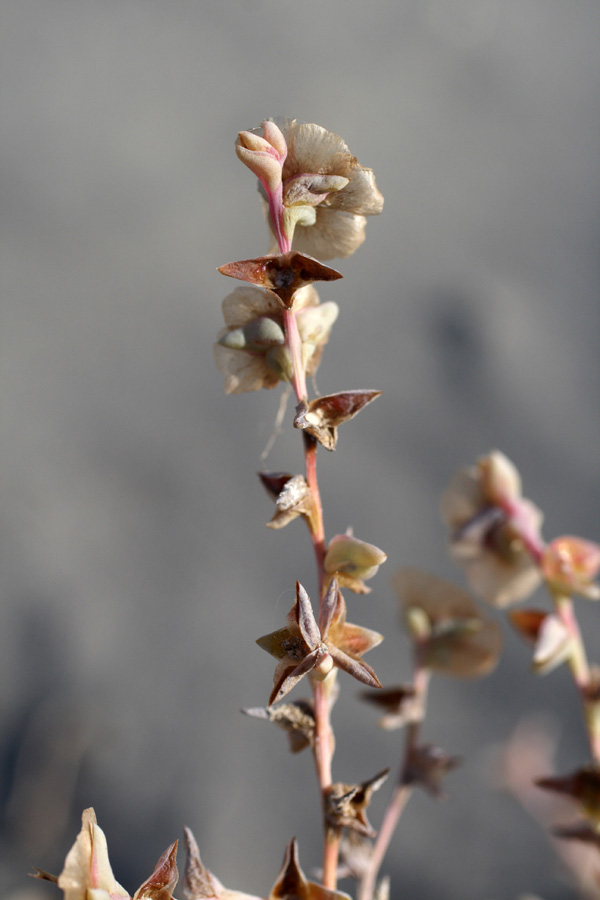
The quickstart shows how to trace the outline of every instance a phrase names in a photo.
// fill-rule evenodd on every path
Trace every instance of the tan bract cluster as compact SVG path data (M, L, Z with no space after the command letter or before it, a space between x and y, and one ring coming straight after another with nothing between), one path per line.
M222 308L226 326L220 333L214 350L217 367L224 377L226 394L240 393L274 387L281 381L288 381L291 375L291 358L285 343L282 306L272 294L253 286L242 286L237 288L223 300ZM318 368L323 350L339 311L337 304L330 302L320 304L317 292L311 284L296 292L294 305L302 346L302 358L307 375L314 374Z
M283 164L283 205L296 222L292 245L295 249L322 260L350 256L365 240L366 217L381 213L383 206L383 198L377 187L373 171L360 165L341 137L316 124L303 124L288 118L273 118L287 142L287 155Z

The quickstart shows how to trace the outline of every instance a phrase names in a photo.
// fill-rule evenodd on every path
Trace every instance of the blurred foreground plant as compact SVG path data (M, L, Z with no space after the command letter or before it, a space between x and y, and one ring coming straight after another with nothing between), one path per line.
M498 622L484 614L468 592L427 573L405 568L394 581L412 651L412 674L409 682L385 689L363 656L383 640L379 633L347 621L346 591L364 595L387 553L355 536L351 530L326 538L317 467L318 447L333 451L339 439L338 429L381 395L379 390L359 389L309 398L307 375L315 374L339 312L335 302L321 303L314 284L343 277L320 260L349 256L365 240L366 217L381 212L384 203L371 170L360 165L341 138L318 126L277 118L238 135L236 154L257 178L274 244L267 255L221 265L220 273L244 282L223 300L224 323L214 353L228 393L240 393L290 384L297 402L292 423L304 446L304 472L260 472L260 479L276 507L269 526L278 530L298 518L304 520L314 551L318 587L314 602L296 577L295 600L283 626L257 639L258 645L277 660L267 706L243 710L246 714L273 723L287 732L292 752L311 748L321 800L320 818L323 832L321 883L308 880L300 868L295 838L287 846L282 869L268 897L283 900L331 900L348 897L337 889L340 876L355 879L357 900L386 900L391 882L379 874L396 827L415 786L439 798L446 775L460 760L423 738L429 684L435 675L474 679L492 672L501 654L501 634ZM600 672L588 664L573 605L573 594L596 600L600 592L594 581L600 567L600 547L579 538L563 537L546 544L541 535L542 513L522 495L520 476L511 462L496 450L456 476L442 498L442 516L448 528L451 553L464 568L473 593L498 608L526 599L543 582L552 600L550 611L526 609L509 614L514 627L533 644L533 670L541 674L567 662L580 696L592 759L564 777L541 771L536 774L540 787L569 796L580 805L582 819L555 832L597 850L600 843ZM372 775L367 764L351 784L333 778L334 736L332 717L340 670L371 689L362 696L383 712L379 723L385 730L405 729L399 764L379 829L366 816L372 794L384 786L389 770ZM42 872L38 876L57 882L69 900L124 900L130 896L113 878L104 837L91 810L84 811L81 832L57 879ZM228 889L202 864L194 836L186 829L187 864L182 889L186 900L251 897ZM150 878L134 893L133 900L170 900L177 878L174 843L162 856ZM311 690L309 698L288 698L300 683Z

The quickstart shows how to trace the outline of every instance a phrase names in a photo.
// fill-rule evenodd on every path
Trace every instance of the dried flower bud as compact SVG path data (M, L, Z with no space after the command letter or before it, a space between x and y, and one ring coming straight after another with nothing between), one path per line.
M384 688L376 692L364 691L361 695L362 699L377 706L386 712L378 721L378 725L385 730L394 730L402 727L409 723L422 721L424 714L423 701L422 696L418 695L413 685L403 685L393 688Z
M514 610L509 615L510 621L520 634L529 642L534 644L532 661L534 673L542 675L549 673L569 658L572 651L572 637L564 623L555 615L536 610Z
M334 536L329 543L325 556L324 563L325 572L331 575L336 575L340 584L349 588L357 593L368 593L370 589L363 582L373 577L377 572L379 567L387 558L387 554L375 546L355 538L351 533Z
M589 599L600 600L600 586L594 583L594 579L600 570L600 545L576 537L566 536L553 540L545 549L541 564L543 576L551 589L555 592L567 595L578 594Z
M337 444L337 429L339 425L353 418L367 405L381 395L381 391L358 390L343 392L314 399L309 404L301 403L297 408L294 427L305 430L312 435L328 450L334 450Z
M310 520L314 513L314 503L310 489L304 477L300 475L293 476L285 473L259 473L260 478L267 491L276 500L276 511L268 526L274 529L280 529L299 516L304 515Z
M577 841L600 848L600 832L585 821L581 821L571 825L556 827L552 829L552 834L556 837L564 839Z
M264 130L264 138L252 131L241 131L236 142L236 153L238 157L259 179L264 188L271 193L276 191L282 182L282 169L287 153L287 146L282 133L275 123L271 121L261 123Z
M379 789L386 779L389 773L388 768L367 781L357 785L338 783L332 784L325 795L325 818L330 828L347 828L367 837L373 837L377 834L367 819L366 810L370 802L373 792Z
M314 707L312 701L306 700L300 700L293 702L280 704L265 708L250 708L242 709L241 712L253 718L264 719L275 724L284 730L288 735L291 753L297 753L308 747L313 747L315 727Z
M502 643L501 632L498 624L485 618L467 593L453 585L426 573L411 569L403 569L394 580L394 586L398 593L411 635L414 641L420 664L424 667L443 674L465 677L477 677L489 673L495 666L499 658Z
M579 769L567 776L551 776L537 779L535 783L538 787L570 797L579 804L586 817L596 829L600 829L600 770L596 764L590 764Z
M458 757L451 757L439 748L431 745L423 745L411 748L404 772L403 778L404 784L418 784L435 797L440 798L444 797L442 788L443 780L447 773L458 766L461 761Z

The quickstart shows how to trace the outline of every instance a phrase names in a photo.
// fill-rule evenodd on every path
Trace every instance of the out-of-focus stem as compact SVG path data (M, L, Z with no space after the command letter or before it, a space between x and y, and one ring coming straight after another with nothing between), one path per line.
M375 891L376 881L380 868L402 813L411 795L412 789L409 785L398 783L395 788L387 807L385 813L372 854L369 868L365 876L361 879L358 891L357 900L372 900Z
M323 860L323 872L322 883L327 889L335 890L337 885L337 873L340 841L341 837L341 829L327 829L325 837Z
M388 803L380 829L372 851L368 870L360 881L357 900L372 900L379 871L398 823L412 792L412 788L408 776L408 768L411 756L418 743L422 722L425 716L429 678L429 672L420 666L417 649L413 682L415 698L420 705L420 718L407 725L404 755L395 789Z
M575 683L581 696L587 733L592 757L596 763L600 763L600 719L597 700L593 698L591 690L592 686L592 681L590 669L581 633L575 613L571 597L561 594L554 594L553 598L558 616L570 635L571 652L567 660Z
M516 530L525 548L535 563L539 565L544 551L545 545L543 540L532 523L531 519L531 515L528 509L524 504L522 500L506 500L502 505L502 507L511 520L511 524Z

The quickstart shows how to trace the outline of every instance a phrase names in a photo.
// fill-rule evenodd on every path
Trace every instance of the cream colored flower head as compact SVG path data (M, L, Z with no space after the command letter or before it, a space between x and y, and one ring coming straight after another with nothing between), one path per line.
M224 377L226 394L239 393L274 387L281 381L290 380L292 372L292 363L285 341L283 325L283 309L276 296L262 289L250 285L237 288L223 300L223 311L226 327L222 330L214 347L216 366ZM302 359L307 376L317 371L323 350L339 311L337 304L331 302L320 304L318 294L311 284L296 292L294 306L302 347Z
M282 169L284 220L284 229L288 235L293 234L293 248L321 260L349 256L364 242L367 216L379 214L383 207L383 198L376 185L373 171L360 165L341 137L316 124L300 124L295 119L275 118L273 122L281 132L287 145L287 153Z

